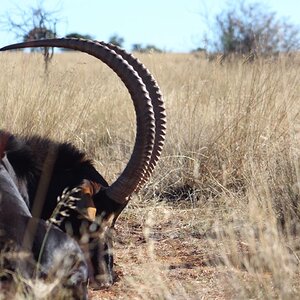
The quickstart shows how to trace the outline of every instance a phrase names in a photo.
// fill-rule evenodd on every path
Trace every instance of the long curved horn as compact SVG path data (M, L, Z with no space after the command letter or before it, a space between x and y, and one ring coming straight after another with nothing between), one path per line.
M159 87L156 81L146 67L137 59L127 52L119 47L115 45L108 43L103 42L99 42L100 44L105 46L113 50L118 54L131 65L142 79L149 93L152 102L155 118L155 140L153 149L152 153L147 170L140 182L136 190L137 191L142 188L142 185L148 180L152 173L160 157L163 147L165 139L166 131L166 114L165 107L161 92Z
M121 79L127 88L131 96L135 108L137 125L135 143L131 157L127 165L121 174L111 186L107 188L106 193L108 197L118 203L123 204L127 203L131 194L135 191L144 175L147 170L152 153L154 144L155 132L155 121L152 103L147 90L141 78L133 68L118 54L104 45L96 42L78 39L66 39L49 39L33 41L11 45L0 49L0 51L23 48L34 47L59 47L82 51L91 55L99 59L110 67Z

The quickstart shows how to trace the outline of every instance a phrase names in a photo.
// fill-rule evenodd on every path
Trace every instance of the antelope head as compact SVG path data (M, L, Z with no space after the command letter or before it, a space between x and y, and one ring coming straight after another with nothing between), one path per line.
M58 47L76 50L92 55L110 67L119 77L125 85L131 97L134 107L136 115L136 136L132 154L126 166L118 178L110 185L106 187L96 188L90 187L96 218L101 219L102 225L105 224L107 236L103 245L102 254L110 248L111 242L109 231L113 226L116 220L129 201L133 193L139 191L152 173L160 157L165 138L166 124L166 119L164 103L160 90L155 80L146 68L136 59L130 54L118 47L108 43L78 39L63 39L49 39L25 42L4 47L0 51L31 47ZM104 256L102 268L98 262L97 264L99 269L95 273L98 277L102 274L112 274L112 271L107 271L107 269L112 270L112 257L109 252ZM106 279L97 278L99 282L112 282L112 276L111 275Z

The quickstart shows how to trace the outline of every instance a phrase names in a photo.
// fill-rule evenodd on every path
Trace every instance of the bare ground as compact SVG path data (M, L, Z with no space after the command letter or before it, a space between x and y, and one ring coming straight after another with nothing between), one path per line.
M160 208L156 207L153 212L143 213L145 219L141 224L140 215L128 212L118 220L116 228L115 258L116 262L115 268L117 275L117 282L109 288L99 291L90 291L90 299L228 299L232 297L232 292L226 283L227 271L225 266L217 265L208 254L211 250L209 239L206 235L195 231L191 224L191 217L200 210L186 209L162 207L159 213Z

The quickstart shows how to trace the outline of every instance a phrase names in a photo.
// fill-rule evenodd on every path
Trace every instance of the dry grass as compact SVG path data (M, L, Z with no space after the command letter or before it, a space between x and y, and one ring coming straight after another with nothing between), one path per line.
M166 101L168 116L168 134L163 156L154 175L143 191L130 204L119 220L116 230L116 269L119 276L116 284L107 290L99 292L91 291L91 299L288 299L300 297L299 278L299 241L300 137L300 99L299 57L290 58L281 57L276 60L259 60L251 64L235 61L221 65L191 55L158 54L139 56L158 80ZM14 132L41 134L59 140L70 140L95 159L97 168L110 183L122 169L129 158L134 138L134 114L127 91L109 69L84 54L65 53L56 56L47 77L43 73L42 59L38 55L15 53L5 53L0 56L1 71L0 79L1 127Z

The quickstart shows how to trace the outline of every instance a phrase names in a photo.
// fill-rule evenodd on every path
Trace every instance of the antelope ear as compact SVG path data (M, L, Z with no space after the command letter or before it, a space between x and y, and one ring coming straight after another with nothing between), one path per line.
M97 193L99 192L102 186L101 185L101 184L95 182L90 180L84 179L81 184L80 187L83 193L91 196L92 197Z
M80 207L83 211L84 215L89 219L93 221L95 221L97 211L95 205L94 206L93 196L100 191L101 187L102 186L98 183L86 179L85 178L80 186L81 192L81 196Z

